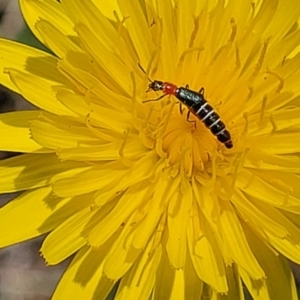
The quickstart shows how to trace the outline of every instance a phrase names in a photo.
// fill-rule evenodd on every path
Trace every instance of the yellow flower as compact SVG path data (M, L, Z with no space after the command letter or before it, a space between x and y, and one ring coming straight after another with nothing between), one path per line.
M1 114L1 150L25 153L2 161L0 167L0 188L3 193L26 191L0 210L0 243L2 247L47 233L41 251L48 264L57 264L72 254L77 253L57 287L53 299L104 299L118 281L117 299L243 299L243 282L254 299L297 299L295 285L287 259L300 263L300 176L300 84L300 54L292 51L299 45L300 33L297 22L300 14L300 6L296 0L230 1L158 1L144 0L90 1L20 0L22 11L33 32L54 54L50 54L7 40L0 40L0 82L23 96L36 106L38 110ZM228 150L206 126L193 115L187 120L188 107L180 107L175 96L149 102L163 94L147 90L150 79L173 83L197 91L204 86L204 96L220 117L231 135L233 148Z

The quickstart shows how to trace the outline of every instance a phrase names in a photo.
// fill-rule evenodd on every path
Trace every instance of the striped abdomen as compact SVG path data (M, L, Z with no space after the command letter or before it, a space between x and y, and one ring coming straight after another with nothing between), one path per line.
M219 142L223 143L227 148L232 148L233 146L231 139L231 136L229 132L226 128L224 123L221 120L219 115L215 112L213 108L205 99L202 93L195 92L186 88L179 88L176 93L176 97L184 104L185 104L192 113L200 120L201 120L212 133L212 134L216 136Z

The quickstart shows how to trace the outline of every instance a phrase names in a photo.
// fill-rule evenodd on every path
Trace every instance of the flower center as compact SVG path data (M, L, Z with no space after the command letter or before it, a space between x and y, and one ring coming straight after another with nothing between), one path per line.
M161 109L155 107L156 103L149 105L148 109L152 110L152 115L149 120L149 124L156 124L152 129L151 135L154 143L153 144L159 156L166 159L167 165L173 169L176 175L181 170L189 177L196 174L206 172L212 162L213 158L216 154L216 150L223 147L201 121L200 121L192 114L188 115L188 108L180 106L179 102L172 99L167 103L164 102ZM148 130L152 127L149 125ZM220 157L220 152L217 156Z

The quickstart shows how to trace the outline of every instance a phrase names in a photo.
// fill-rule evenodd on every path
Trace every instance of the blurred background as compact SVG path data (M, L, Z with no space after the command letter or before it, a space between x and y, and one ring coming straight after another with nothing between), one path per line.
M0 300L49 300L64 270L69 263L69 260L58 266L45 266L45 262L40 256L39 251L43 237L35 239L0 250ZM0 38L7 38L39 48L45 49L34 37L24 22L21 13L19 9L18 0L0 0ZM0 85L0 113L16 110L22 110L33 109L33 107L20 96L12 93L4 87ZM300 267L291 263L294 272L299 294L300 278ZM16 196L16 194L0 195L0 207ZM17 153L0 152L0 159L6 158L19 154ZM246 300L251 299L250 295L246 295ZM288 299L277 299L280 300L290 300ZM112 299L113 295L109 298Z
M29 241L0 250L0 300L49 300L68 262L58 266L45 266L45 262L40 256L39 251L43 238L43 237ZM18 4L18 0L0 0L0 38L7 38L31 45L35 47L42 47L25 25ZM25 101L18 95L12 93L4 87L0 85L0 113L16 110L22 110L33 109L32 105ZM0 195L0 207L16 196L16 194L11 195ZM0 160L18 154L14 153L0 152Z

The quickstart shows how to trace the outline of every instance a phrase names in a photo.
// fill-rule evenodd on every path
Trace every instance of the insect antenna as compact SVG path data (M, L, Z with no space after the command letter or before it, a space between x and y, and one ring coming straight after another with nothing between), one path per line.
M147 75L148 80L150 83L154 83L153 82L147 74L143 67L141 66L139 62L138 61L138 65L142 72L146 75ZM151 90L150 86L147 91L146 92L146 93L150 91Z

